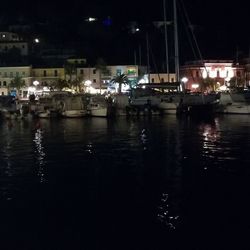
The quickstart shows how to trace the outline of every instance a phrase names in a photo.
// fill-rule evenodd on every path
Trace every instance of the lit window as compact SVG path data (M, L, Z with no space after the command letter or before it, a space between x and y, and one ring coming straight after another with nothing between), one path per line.
M128 69L128 70L127 74L130 75L135 75L136 73L135 69Z

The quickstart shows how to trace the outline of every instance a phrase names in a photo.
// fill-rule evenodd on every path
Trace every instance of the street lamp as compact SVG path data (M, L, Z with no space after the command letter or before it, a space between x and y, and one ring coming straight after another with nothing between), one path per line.
M186 77L184 77L180 80L184 83L186 83L188 80L188 78Z
M39 81L35 80L34 82L33 80L33 84L36 88L39 84Z

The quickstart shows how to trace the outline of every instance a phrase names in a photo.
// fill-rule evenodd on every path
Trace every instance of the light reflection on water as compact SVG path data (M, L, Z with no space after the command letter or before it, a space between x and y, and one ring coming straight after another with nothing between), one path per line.
M82 234L87 232L89 240L84 243L80 237L73 240L83 247L93 240L98 244L86 249L114 249L107 236L111 233L115 239L113 244L122 241L128 250L133 240L135 249L154 249L161 249L167 239L170 245L178 238L185 238L183 231L189 236L197 233L201 238L200 242L207 238L198 231L207 232L213 228L211 223L218 223L218 228L227 233L227 226L233 226L226 220L233 208L237 212L237 206L230 207L226 205L242 202L240 194L248 195L246 178L250 175L248 170L250 147L250 118L246 116L221 116L208 120L185 118L178 119L174 116L145 118L144 117L128 119L124 118L109 120L104 118L27 121L14 121L11 129L5 121L0 121L0 156L1 204L7 217L12 215L7 208L9 199L14 202L10 210L17 214L21 199L26 216L34 210L39 210L42 221L34 225L28 220L26 232L31 224L36 232L40 226L47 233L42 236L49 242L51 230L57 232L55 237L63 235L60 249L64 249L63 242L70 241L68 233L72 232L71 238L77 232ZM228 208L226 216L220 211ZM174 235L168 235L169 231L174 229ZM11 231L11 223L5 225ZM12 230L13 237L18 237ZM232 182L235 186L232 190ZM203 249L200 245L197 249Z
M39 176L40 180L41 183L45 181L45 175L44 170L46 163L45 161L46 155L44 151L44 148L42 144L43 142L43 134L42 136L43 131L41 129L37 129L37 130L35 133L35 137L33 141L34 141L35 145L35 154L38 164L38 171L37 175Z

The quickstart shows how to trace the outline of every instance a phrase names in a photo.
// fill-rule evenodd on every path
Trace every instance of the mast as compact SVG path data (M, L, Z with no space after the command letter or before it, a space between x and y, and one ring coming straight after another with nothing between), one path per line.
M166 12L166 5L165 0L163 0L163 4L164 16L164 26L165 42L165 52L166 62L167 78L168 80L167 81L169 82L169 62L168 47L168 40L167 27Z
M147 68L148 80L150 84L150 65L149 50L149 42L148 31L146 34L146 38L147 52Z
M179 54L178 39L178 35L177 18L177 14L176 1L178 0L173 0L174 19L174 35L175 51L175 65L176 81L178 82L180 81L179 64Z

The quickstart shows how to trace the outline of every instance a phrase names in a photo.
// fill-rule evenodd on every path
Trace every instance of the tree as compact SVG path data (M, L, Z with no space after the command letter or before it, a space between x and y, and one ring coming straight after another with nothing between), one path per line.
M207 90L212 90L214 91L216 87L216 80L212 78L208 77L206 78L204 78L201 83L201 91L203 92Z
M77 92L80 92L81 88L81 84L83 81L83 76L78 76L80 77L76 77L72 82L72 86L74 86Z
M68 77L70 78L69 81L70 85L72 82L72 77L76 72L76 65L75 63L67 62L64 64L65 74L70 76Z
M55 88L56 89L63 90L61 89L65 88L69 87L69 85L66 80L62 79L59 79L53 84Z
M20 89L25 86L26 86L25 81L19 76L15 76L11 81L11 83L9 85L10 88L15 89L18 91L18 95L20 90Z
M118 83L118 94L121 94L122 86L123 84L127 85L125 84L129 84L128 78L127 75L123 74L116 76L112 79L111 78L111 83Z
M235 88L244 87L245 81L245 79L238 77L235 76L231 78L229 82L230 84L230 88Z

